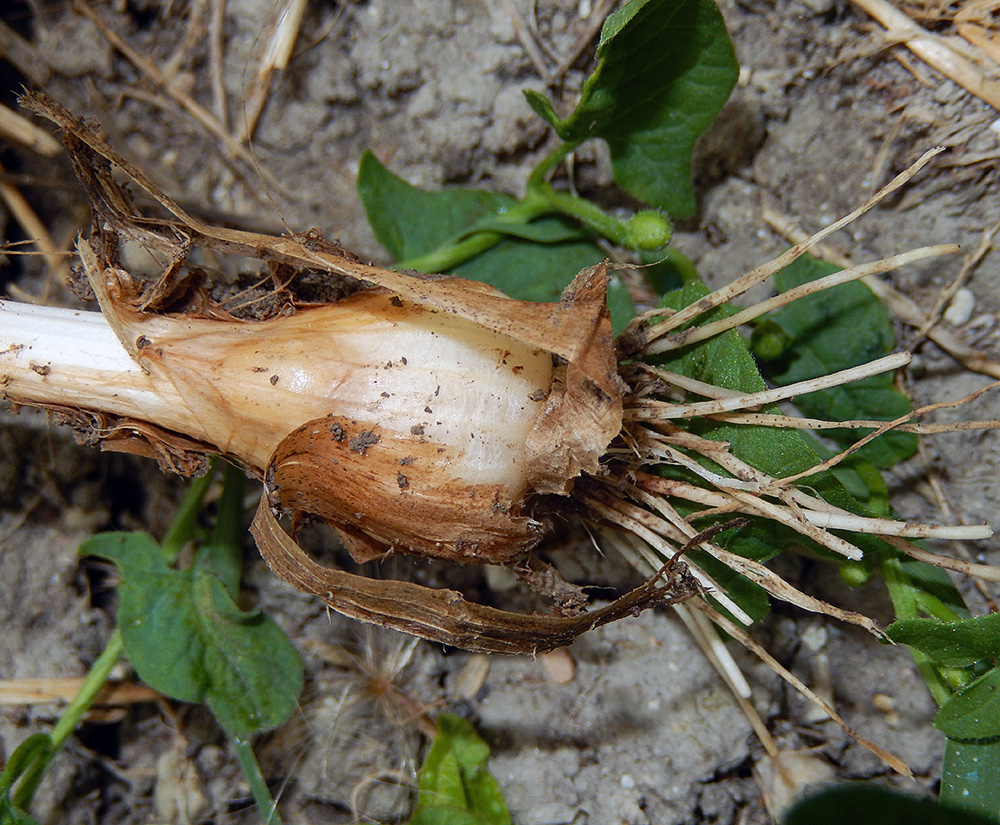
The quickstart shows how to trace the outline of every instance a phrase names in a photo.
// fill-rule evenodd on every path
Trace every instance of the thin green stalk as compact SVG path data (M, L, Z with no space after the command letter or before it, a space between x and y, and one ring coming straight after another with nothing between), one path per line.
M265 825L284 825L277 811L276 804L265 781L249 740L236 736L231 736L230 740L245 775L248 781L255 804L264 821Z
M559 192L546 185L537 193L544 196L550 207L550 211L562 213L577 220L619 246L631 246L628 234L626 222L609 215L595 204L571 193Z
M577 149L581 142L574 142L568 143L564 142L557 147L538 164L530 174L527 183L527 192L531 193L541 187L547 185L546 180L549 174L568 156Z
M899 558L891 548L887 547L878 551L879 564L897 619L915 618L921 617L921 608L927 607L927 594L916 587L904 570ZM936 703L941 706L948 700L954 690L940 671L927 656L915 648L911 648L912 655ZM939 602L940 609L947 610L946 606ZM952 620L959 618L949 611Z
M54 759L61 750L108 680L113 669L123 655L123 646L120 632L116 629L110 638L103 652L90 668L78 693L64 710L50 735L52 746L46 758L35 762L26 770L19 783L12 800L18 809L27 810L41 781Z
M202 502L214 476L214 468L203 476L193 480L161 544L165 560L171 566L177 559L185 543L193 537L195 530L195 525L202 506Z
M526 198L496 218L496 222L520 226L546 214L561 214L574 219L616 244L623 246L631 246L626 222L609 215L596 205L578 196L554 190L547 184L543 183L530 190ZM414 269L424 272L441 272L451 270L495 246L509 236L501 231L485 230L471 233L457 242L445 245L429 253L400 261L397 266L401 269Z
M513 226L523 225L545 214L562 214L574 219L616 244L631 247L626 223L606 213L596 205L574 194L555 191L545 179L563 160L577 148L578 143L563 143L551 152L532 172L528 180L526 197L503 214L497 217L496 222L509 224ZM485 230L473 232L458 241L444 245L429 253L400 261L397 266L402 269L414 269L424 272L442 272L450 270L494 247L508 236L501 231Z
M238 597L243 568L243 541L245 534L243 499L246 487L246 476L240 468L227 463L223 471L223 490L219 501L215 524L210 540L200 547L196 559L196 564L205 565L220 579L234 600Z

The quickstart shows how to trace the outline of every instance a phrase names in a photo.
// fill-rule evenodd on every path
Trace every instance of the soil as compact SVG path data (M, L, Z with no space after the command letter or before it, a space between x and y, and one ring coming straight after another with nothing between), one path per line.
M470 718L493 749L491 767L521 825L767 822L764 794L779 793L748 720L675 615L652 611L587 634L569 649L576 672L565 680L566 659L476 656L357 626L274 579L248 546L247 589L303 649L308 684L295 720L259 742L260 757L288 823L404 820L424 743L412 708L448 709ZM360 155L369 148L397 174L420 186L471 185L518 194L549 138L519 90L547 88L516 34L506 3L483 0L329 1L308 6L288 69L276 74L252 143L254 162L281 185L263 183L255 167L234 158L113 48L95 25L62 3L5 5L4 20L35 45L50 68L35 77L17 59L0 65L0 93L10 106L22 85L41 87L73 112L99 119L111 143L193 211L210 219L276 232L316 227L367 259L389 263L368 228L353 187ZM847 212L932 145L950 147L903 192L830 239L833 246L861 262L929 243L957 241L970 251L997 220L999 114L911 57L883 44L874 24L845 0L723 0L722 8L744 70L732 100L700 146L697 160L698 216L679 224L675 241L712 284L726 283L787 245L762 219L767 206L812 232ZM150 462L81 448L41 415L0 411L0 616L0 678L79 677L96 657L113 624L113 581L107 569L78 561L75 547L96 529L141 529L162 536L184 487ZM907 651L881 645L860 631L779 607L756 631L771 653L809 684L829 690L849 725L908 761L917 780L901 780L748 655L735 652L754 689L754 702L782 750L812 752L808 777L876 780L928 794L936 787L944 738L931 726L935 708ZM43 784L34 812L42 823L256 822L248 791L218 729L203 709L166 702L96 711ZM276 5L262 0L228 0L221 39L222 61L212 64L209 2L122 0L98 8L138 54L174 71L172 83L212 110L214 64L228 103L227 120L238 131ZM889 475L894 505L903 518L1000 524L1000 432L928 436L918 456ZM4 144L0 158L59 246L67 247L88 216L67 162ZM956 399L987 382L900 324L898 339L916 355L901 381L917 403ZM992 250L966 283L968 310L951 314L964 341L1000 358L1000 252ZM587 30L590 0L511 0L557 63ZM851 591L827 568L792 558L781 572L834 602L889 621L892 615L878 583ZM928 312L962 266L958 256L892 272L891 282ZM10 258L0 276L2 291L69 303L72 298L40 258ZM605 150L587 146L575 160L577 189L607 205L630 207L614 189ZM58 715L54 704L0 710L0 759ZM589 67L592 45L549 93L569 107ZM997 397L988 395L939 419L1000 417ZM947 551L996 562L1000 544L994 539ZM609 581L628 580L623 562L600 562ZM25 237L13 218L2 212L8 242ZM375 689L388 680L410 699ZM984 597L964 584L978 610Z

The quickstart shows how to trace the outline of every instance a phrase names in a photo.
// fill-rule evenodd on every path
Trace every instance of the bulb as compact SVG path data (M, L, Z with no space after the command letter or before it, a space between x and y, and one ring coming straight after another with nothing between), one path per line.
M5 393L13 401L57 404L127 418L125 426L166 448L176 433L211 451L234 459L264 475L271 503L288 510L319 516L332 524L356 558L363 561L392 551L413 552L452 560L506 563L537 542L541 529L525 514L525 501L534 492L567 493L576 475L599 470L598 461L621 426L621 400L611 379L615 369L606 310L594 315L594 345L583 352L603 364L605 376L595 380L585 367L469 319L374 288L335 302L260 321L229 320L139 312L113 296L122 289L108 269L99 294L110 328L97 313L70 313L74 346L66 364L52 358L52 347L8 324L0 341L0 375L6 374ZM604 272L592 272L580 299L581 312L592 299L603 302ZM43 349L50 357L41 370L32 358ZM510 301L511 314L521 303Z

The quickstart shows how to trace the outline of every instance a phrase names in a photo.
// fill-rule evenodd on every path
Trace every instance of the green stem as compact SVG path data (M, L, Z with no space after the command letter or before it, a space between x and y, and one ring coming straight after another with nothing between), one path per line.
M561 143L535 167L528 179L525 198L497 218L498 222L514 225L523 225L544 214L559 213L575 219L616 244L628 246L627 223L609 215L592 203L572 194L554 191L545 178L570 154L578 147L579 143ZM509 236L500 231L486 230L473 232L456 242L443 245L429 253L400 261L397 266L401 269L413 269L424 272L442 272L451 270L493 247Z
M231 740L234 750L249 784L256 806L266 825L284 825L277 811L276 804L265 781L250 743L247 739L237 736L231 736Z
M529 191L525 198L497 218L497 222L517 226L526 224L542 215L555 213L565 215L576 220L612 242L622 246L630 246L626 222L609 215L596 205L576 195L556 191L542 181ZM429 253L400 261L396 266L400 269L413 269L423 272L442 272L451 270L495 246L509 236L501 231L485 230L473 232L456 242L444 245Z
M508 236L500 231L475 231L460 240L440 247L427 254L403 260L397 264L397 269L413 269L423 272L443 272L454 268L495 246ZM513 206L501 215L497 216L496 221L513 225L523 225L547 212L552 211L545 200L529 194L526 198Z
M571 193L559 192L546 185L538 190L538 195L544 196L549 206L549 211L562 213L577 220L619 246L630 246L625 222L608 214L595 204Z
M103 652L90 668L78 693L64 710L50 735L52 746L46 758L35 762L27 769L19 783L13 798L14 805L22 810L27 810L41 781L51 764L92 704L110 677L112 670L121 658L123 653L123 646L120 632L116 629L110 638Z
M551 172L568 156L577 149L581 142L574 142L570 143L562 143L541 161L530 174L527 183L526 191L530 194L543 186L547 186L546 179Z
M202 477L193 480L161 544L165 560L171 566L177 559L185 543L194 536L195 525L200 512L203 499L214 476L214 464L212 469Z
M239 467L226 463L223 473L223 490L219 501L215 525L210 540L201 546L196 556L195 566L205 566L218 577L234 600L238 598L244 560L243 551L243 539L245 535L243 502L246 486L246 476Z
M903 567L898 556L892 549L887 546L878 550L878 561L897 619L918 618L921 614L922 592L910 579ZM952 693L952 688L930 658L915 648L911 648L911 653L936 703L941 706L948 700ZM949 611L952 619L958 618ZM948 608L939 602L942 608Z

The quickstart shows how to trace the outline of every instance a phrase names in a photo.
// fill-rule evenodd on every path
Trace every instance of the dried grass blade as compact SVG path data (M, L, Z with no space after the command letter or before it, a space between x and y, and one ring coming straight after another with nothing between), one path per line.
M957 401L933 403L912 411L894 420L879 424L877 428L840 453L808 470L777 480L776 485L786 485L827 469L831 468L879 436L894 429L898 429L912 419L940 409L956 407L971 402L987 392L1000 388L1000 381L989 384ZM962 429L1000 429L1000 420L989 420L940 425L934 430L938 432Z
M883 0L852 0L855 4L878 21L887 29L886 36L891 39L900 41L915 54L942 74L954 81L995 109L1000 110L1000 83L984 74L980 68L950 47L945 39L928 31L915 23L905 14Z
M927 337L969 370L1000 379L1000 362L991 359L983 353L965 344L952 330L938 326L928 328ZM929 317L909 298L884 281L876 278L864 278L863 282L871 289L898 321L915 328L923 328ZM781 235L793 243L803 242L807 237L804 231L796 227L790 219L772 209L764 208L763 218ZM820 254L825 259L846 267L852 266L852 262L844 255L830 248L824 248Z
M975 563L936 554L925 550L903 539L892 536L885 536L885 541L903 553L919 561L969 576L987 581L1000 582L1000 567Z

